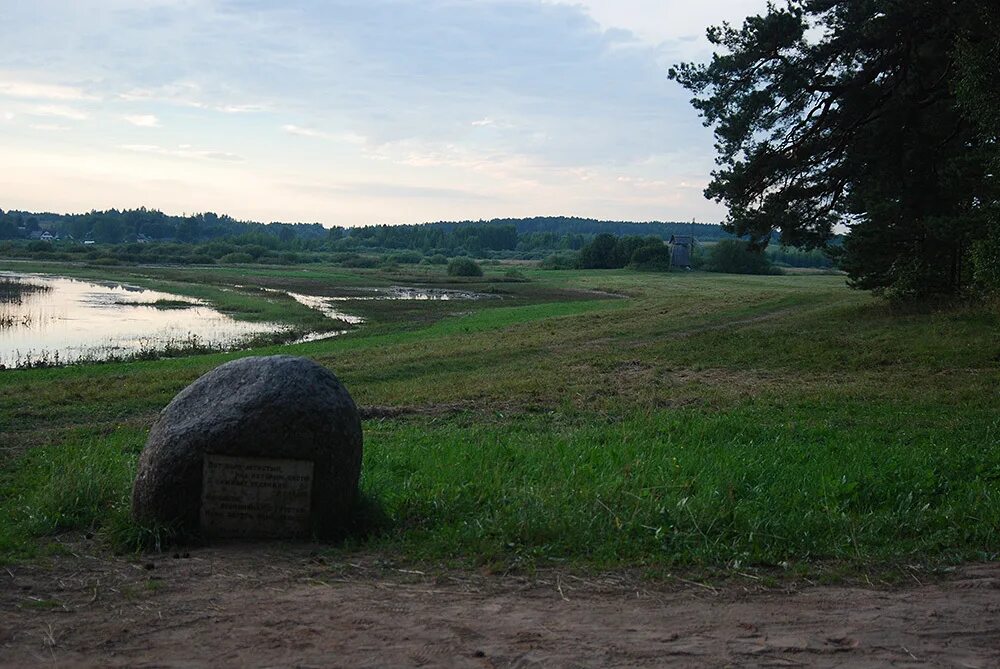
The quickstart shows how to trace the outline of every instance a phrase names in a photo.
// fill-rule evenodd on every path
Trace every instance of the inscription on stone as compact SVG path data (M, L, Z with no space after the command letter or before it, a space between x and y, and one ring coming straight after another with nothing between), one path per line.
M313 461L228 456L205 454L203 461L203 479L201 513L201 530L207 536L226 537L289 538L301 536L309 531L313 474Z

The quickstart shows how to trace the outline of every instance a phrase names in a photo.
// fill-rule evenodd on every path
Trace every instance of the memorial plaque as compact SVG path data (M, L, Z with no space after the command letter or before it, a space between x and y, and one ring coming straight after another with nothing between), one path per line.
M204 535L220 537L288 538L303 536L309 532L314 463L310 461L248 457L237 457L207 454L203 458L203 479L201 513L201 528Z

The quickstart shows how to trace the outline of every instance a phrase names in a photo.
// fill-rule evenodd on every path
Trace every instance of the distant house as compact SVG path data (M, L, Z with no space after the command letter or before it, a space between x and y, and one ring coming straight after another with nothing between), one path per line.
M41 241L52 242L57 238L53 234L48 231L45 231L40 234L39 238Z
M136 234L136 242L140 244L146 244L150 242L151 238L146 235L142 233Z
M690 269L692 265L692 258L695 239L693 236L672 235L669 242L671 249L671 267L677 267Z
M28 239L33 241L37 241L41 239L43 231L39 230L35 230L28 233Z

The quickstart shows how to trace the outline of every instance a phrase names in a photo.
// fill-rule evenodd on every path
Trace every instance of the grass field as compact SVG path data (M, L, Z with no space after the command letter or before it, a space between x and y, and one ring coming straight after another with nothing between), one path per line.
M498 292L506 299L463 303L411 303L393 311L387 303L368 302L368 324L338 339L231 354L0 373L0 562L44 558L52 536L65 532L95 532L114 551L147 536L129 520L127 502L135 460L157 411L196 376L237 355L285 352L312 357L336 372L367 413L362 488L374 512L366 533L330 550L385 553L403 561L501 569L564 565L582 569L673 568L743 570L780 565L804 570L823 565L847 569L913 564L937 566L968 560L993 559L1000 550L1000 314L988 307L899 314L833 275L743 276L639 273L628 271L523 271L527 281L512 281L497 267L468 289ZM323 268L256 268L214 270L150 268L116 269L119 277L215 301L243 318L266 309L268 318L312 319L295 304L254 305L248 296L220 290L228 283L281 287L320 294L338 287L448 282L441 274L410 276ZM30 269L87 275L97 270L37 266Z

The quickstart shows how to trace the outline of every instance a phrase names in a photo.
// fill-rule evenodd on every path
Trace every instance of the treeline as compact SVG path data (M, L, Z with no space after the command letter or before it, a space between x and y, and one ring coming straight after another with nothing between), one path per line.
M747 241L734 239L723 239L713 243L696 243L688 252L688 263L685 268L727 273L752 274L780 274L782 267L829 269L835 265L828 253L817 250L806 251L782 246L770 247L762 252L751 248ZM549 269L609 269L630 268L642 270L664 271L672 268L672 250L662 239L653 236L643 237L634 236L616 237L607 233L596 236L577 253L557 253L549 255L541 265Z
M39 237L39 233L46 232L59 239L110 244L134 242L140 239L195 243L250 234L260 234L288 242L295 240L325 240L330 234L329 230L318 223L309 224L265 223L237 220L227 215L208 212L185 216L170 216L156 209L143 209L95 211L82 214L38 213L0 210L0 239L30 239Z
M520 236L539 234L553 235L557 238L565 236L582 236L588 238L605 233L619 237L630 236L655 236L666 240L675 235L687 235L696 237L699 241L708 242L731 237L720 225L688 222L634 222L602 220L576 217L530 217L517 219L501 218L485 221L435 222L424 225L450 230L466 225L477 224L512 226Z
M665 243L673 235L695 236L694 267L705 267L703 249L728 240L724 231L717 225L682 223L627 223L560 217L429 223L414 225L378 225L353 228L324 228L318 224L254 223L209 212L190 216L170 216L153 209L97 211L76 215L0 211L0 241L0 255L48 260L73 260L99 264L142 263L199 264L225 263L293 264L315 262L332 262L354 267L379 267L417 263L442 264L455 257L498 259L545 259L544 266L554 268L612 268L629 266L644 269L664 269L670 267L670 252ZM806 252L773 245L767 251L768 260L780 265L800 267L830 267L830 259L820 251ZM618 234L635 230L643 234Z
M560 250L578 250L599 233L620 236L654 236L665 240L676 234L692 235L704 243L729 237L718 224L655 222L639 223L566 217L542 217L477 221L441 222L405 225L374 225L350 228L340 227L326 228L319 224L240 221L229 216L208 212L184 216L172 216L155 209L141 209L94 211L83 214L58 214L0 210L0 239L38 239L43 233L60 240L106 244L158 241L194 243L256 235L275 238L291 250L306 249L336 251L368 250L375 251L410 250L426 253L466 254L479 256L497 252L520 253Z

